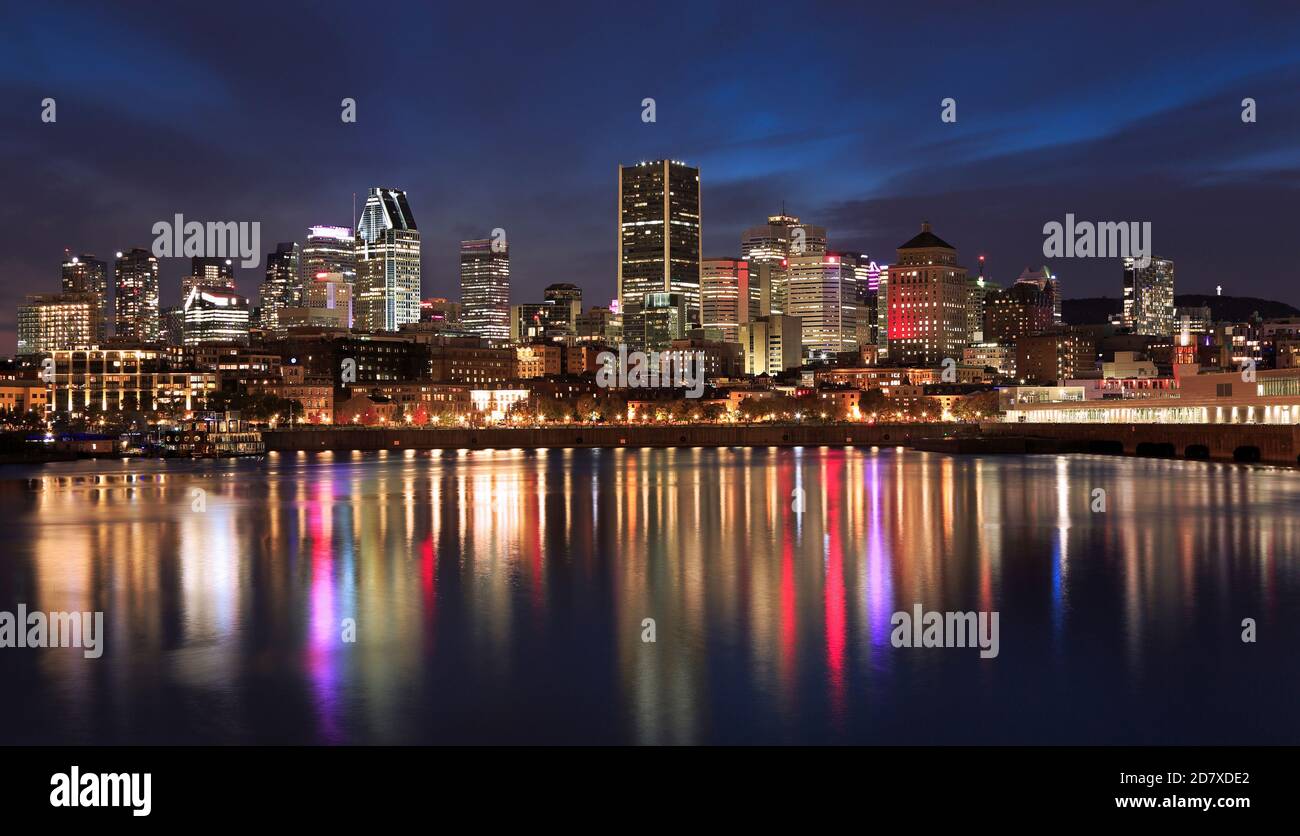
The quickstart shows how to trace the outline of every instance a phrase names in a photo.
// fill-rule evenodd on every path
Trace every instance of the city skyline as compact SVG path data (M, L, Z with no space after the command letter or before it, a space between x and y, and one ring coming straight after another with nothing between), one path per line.
M454 296L458 282L457 243L508 230L516 300L536 299L547 284L572 280L594 299L615 295L616 257L608 226L613 166L664 158L683 159L703 173L703 257L735 256L741 232L782 209L828 231L833 246L882 261L927 218L964 254L987 253L987 275L1004 284L1041 258L1042 224L1064 215L1152 221L1156 249L1180 262L1180 290L1300 300L1286 285L1281 254L1247 246L1251 234L1287 210L1297 164L1290 139L1300 117L1300 53L1295 46L1300 18L1270 14L1267 30L1215 32L1215 73L1206 73L1200 38L1143 39L1147 22L1173 33L1210 32L1208 21L1173 19L1154 10L1126 10L1128 24L1117 31L1103 20L1036 22L1012 38L1001 11L980 21L936 21L936 35L971 45L918 70L897 65L913 23L903 13L823 9L806 20L817 32L853 26L896 34L841 66L804 44L710 6L690 7L691 26L672 30L673 48L695 50L704 63L663 75L619 64L617 37L590 42L539 11L521 10L500 21L512 60L486 67L445 32L455 31L460 12L417 10L403 32L391 33L398 75L431 43L497 93L491 101L432 84L428 98L360 87L361 61L339 48L334 61L292 60L265 40L284 25L305 33L300 44L339 45L349 36L328 18L256 8L263 25L246 33L249 61L235 68L197 34L219 25L213 10L183 10L191 25L169 28L167 46L148 61L112 48L114 32L152 29L146 7L111 14L50 5L15 23L3 61L10 79L3 149L16 162L13 186L31 200L6 206L7 227L26 230L22 246L6 248L0 264L0 351L13 350L15 305L34 286L51 291L52 265L62 252L111 254L149 243L149 224L177 212L204 220L259 220L265 242L298 241L307 224L352 226L369 187L388 182L408 191L421 226L421 297ZM789 56L783 74L709 74L709 51L693 49L719 33L745 36ZM1120 295L1107 259L1052 261L1072 296ZM1143 59L1100 71L1082 59L1103 44L1118 50L1140 39ZM162 262L163 307L179 304L180 259ZM55 62L27 46L55 29L66 48ZM237 270L241 291L252 296L264 267ZM665 36L668 16L631 32L648 41ZM58 122L41 123L39 103L48 95L58 102ZM1244 125L1239 116L1246 95L1259 102L1259 121ZM355 96L356 123L339 122L339 101ZM468 139L442 127L467 121L486 127ZM957 122L940 122L940 101L955 98ZM165 82L187 79L193 95L179 100ZM644 98L655 98L656 122L642 122ZM262 52L284 64L272 82ZM962 69L971 60L987 67L978 78ZM1036 62L1050 62L1054 73L1025 72ZM88 134L102 138L90 152L81 140ZM251 14L252 7L235 4L222 11ZM593 65L614 68L593 79ZM615 15L613 30L632 27Z

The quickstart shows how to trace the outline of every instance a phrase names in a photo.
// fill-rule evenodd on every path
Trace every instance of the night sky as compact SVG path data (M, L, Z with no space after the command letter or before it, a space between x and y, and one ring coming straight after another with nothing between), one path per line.
M199 221L261 221L263 254L279 240L302 240L308 224L351 224L352 196L380 184L405 189L423 236L423 294L458 297L457 242L503 227L511 244L514 303L535 299L550 282L582 285L589 305L614 295L616 165L669 156L701 167L705 256L739 255L739 233L781 208L828 229L832 248L864 251L883 262L928 219L970 269L987 252L987 276L1009 282L1028 264L1042 264L1043 224L1073 212L1082 221L1151 221L1156 254L1177 261L1177 291L1254 295L1300 304L1292 233L1300 213L1300 7L1295 4L1073 4L1059 12L1039 3L471 4L353 2L10 4L0 29L0 148L6 199L0 203L0 351L13 352L15 306L24 293L57 291L64 247L110 260L117 249L152 245L151 225L179 213ZM1051 261L1066 297L1120 294L1121 269L1114 259ZM163 262L163 305L176 304L187 259ZM263 267L237 271L238 289L255 298ZM339 120L343 97L357 99L357 124ZM940 122L941 99L957 99L957 123ZM1258 123L1241 122L1241 99L1257 99ZM42 124L40 101L57 100L57 123ZM657 123L641 122L641 100L656 98Z

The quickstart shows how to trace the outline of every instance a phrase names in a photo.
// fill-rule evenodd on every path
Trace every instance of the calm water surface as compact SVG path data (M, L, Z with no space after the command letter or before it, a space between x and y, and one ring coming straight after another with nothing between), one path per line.
M103 659L86 660L78 649L0 649L0 743L849 742L895 743L1300 743L1300 472L1278 469L1101 457L954 457L889 449L757 449L508 451L270 455L264 461L102 462L0 468L0 503L7 539L0 551L0 610L103 610L107 637ZM977 649L892 648L890 615L918 603L926 609L1000 612L1000 655L980 660ZM1241 642L1243 618L1257 620L1258 642ZM1096 488L1106 491L1106 513L1090 510ZM355 619L356 642L342 642L344 619ZM655 619L656 642L641 640L646 618Z

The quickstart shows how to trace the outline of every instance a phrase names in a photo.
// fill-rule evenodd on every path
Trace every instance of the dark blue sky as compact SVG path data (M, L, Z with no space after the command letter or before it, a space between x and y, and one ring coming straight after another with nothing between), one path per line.
M705 255L738 254L740 231L781 207L828 228L832 247L865 251L884 262L927 218L973 270L978 252L988 253L987 275L1005 282L1042 258L1043 224L1071 213L1084 220L1151 221L1156 253L1176 260L1178 292L1223 292L1299 302L1291 234L1300 206L1300 7L1274 4L1087 3L1049 12L1043 3L470 4L353 2L34 4L11 6L0 29L0 147L6 198L0 205L0 351L13 351L14 307L24 293L57 290L63 248L108 258L119 248L151 245L153 223L183 212L188 220L261 221L263 251L317 223L350 224L352 194L380 184L405 188L422 233L424 295L458 296L457 241L504 227L511 241L514 302L532 299L550 282L576 281L594 304L614 295L616 165L668 156L702 168ZM1052 261L1066 296L1119 295L1121 270L1113 259ZM175 304L186 260L163 263L163 303ZM256 297L260 268L238 271L239 289ZM1248 95L1258 101L1258 123L1242 124L1240 101ZM339 121L341 98L358 100L357 124ZM957 123L940 122L940 100L957 99ZM56 98L58 122L40 122L40 101ZM643 124L640 102L656 98L658 122Z

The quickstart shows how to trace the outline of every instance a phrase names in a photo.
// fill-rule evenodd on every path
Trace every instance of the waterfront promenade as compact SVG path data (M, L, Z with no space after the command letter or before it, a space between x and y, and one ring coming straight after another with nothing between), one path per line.
M1198 424L1035 424L990 422L978 425L945 423L876 424L634 425L569 425L540 428L374 428L343 426L279 429L262 433L267 452L456 449L784 446L833 445L903 445L936 452L979 454L1089 453L1296 465L1300 454L1300 427L1293 425Z
M842 445L905 445L916 439L975 434L980 430L975 425L939 424L844 424L667 425L569 425L540 428L372 428L344 426L279 429L262 433L267 451L451 449L686 447Z

